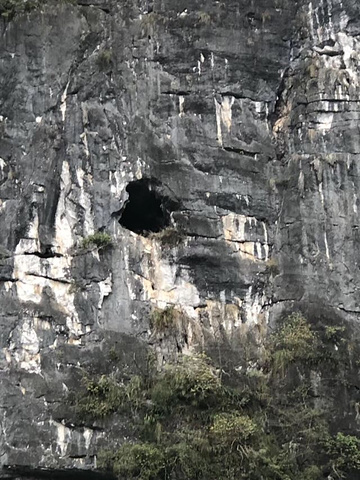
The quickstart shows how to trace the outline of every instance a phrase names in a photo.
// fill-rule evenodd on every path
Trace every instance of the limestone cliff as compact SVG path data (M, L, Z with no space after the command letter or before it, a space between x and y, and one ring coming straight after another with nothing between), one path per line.
M256 341L284 313L300 309L311 319L329 318L358 330L360 273L359 212L360 6L356 0L121 0L78 0L75 4L50 2L36 10L0 21L0 398L0 462L9 476L31 469L95 468L98 449L124 436L122 424L109 425L107 429L77 423L68 415L67 394L77 388L84 372L101 373L110 369L109 352L114 350L129 373L142 360L148 344L155 344L159 362L176 353L223 347L225 356L237 351L248 331ZM173 306L183 313L184 320L178 336L155 341L149 322L151 311ZM357 429L357 415L352 405L344 404L345 419ZM98 248L93 236L97 231L111 236L111 244ZM17 467L13 474L6 467Z

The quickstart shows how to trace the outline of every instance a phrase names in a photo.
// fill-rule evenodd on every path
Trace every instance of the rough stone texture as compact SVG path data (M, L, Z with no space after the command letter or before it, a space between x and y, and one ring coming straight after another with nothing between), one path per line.
M71 420L65 400L68 391L75 391L84 373L111 371L110 350L114 347L128 375L145 359L147 340L153 341L148 319L152 308L174 305L187 317L182 338L164 339L158 350L165 358L173 348L187 352L227 338L229 348L238 345L249 327L255 334L286 311L301 307L310 319L325 316L357 325L360 278L359 269L359 108L360 7L357 0L255 0L166 0L80 1L75 5L49 5L42 10L0 24L0 307L0 461L3 466L22 467L16 474L4 469L4 475L16 476L28 468L95 468L97 449L124 437L124 425L83 425ZM170 226L181 232L181 243L165 246L157 235L136 234L119 224L128 198L127 184L143 178L163 203ZM113 246L102 250L81 248L81 240L100 229L111 233ZM344 406L350 421L355 422L355 412Z

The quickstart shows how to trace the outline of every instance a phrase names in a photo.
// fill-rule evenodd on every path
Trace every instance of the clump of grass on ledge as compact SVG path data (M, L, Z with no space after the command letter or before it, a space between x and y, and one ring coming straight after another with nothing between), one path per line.
M279 265L277 260L274 258L272 257L266 261L266 273L274 277L278 275L279 275L280 271Z
M176 319L176 313L175 308L172 306L162 310L157 308L153 310L153 311L150 317L150 324L151 328L158 332L163 332L168 329L174 327Z
M81 245L82 248L87 249L94 247L101 249L108 247L112 245L112 239L110 235L108 233L104 232L97 232L91 235L90 235L82 240Z
M178 230L172 227L168 227L158 232L150 234L150 238L153 239L157 240L163 247L175 247L180 244L183 238L183 234Z
M96 62L98 66L101 71L105 71L109 69L111 67L112 63L112 51L107 49L101 51L98 55Z

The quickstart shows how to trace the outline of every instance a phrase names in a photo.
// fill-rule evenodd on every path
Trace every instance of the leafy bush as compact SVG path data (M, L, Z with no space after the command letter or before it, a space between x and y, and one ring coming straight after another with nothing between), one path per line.
M155 445L146 443L138 443L134 444L123 444L120 448L112 457L102 455L99 459L99 467L108 468L110 462L114 474L121 478L127 479L130 478L135 478L139 480L152 480L157 478L161 478L160 476L165 467L165 459L163 450Z
M214 442L223 448L230 449L246 443L253 435L257 429L256 423L247 416L235 411L236 412L223 412L215 415L212 426L209 428Z
M284 374L285 368L292 363L301 362L310 362L315 359L318 340L316 333L312 330L310 325L304 317L299 313L294 313L287 317L270 339L269 350L271 354L272 366L275 372L280 372Z
M261 375L239 375L237 384L225 385L224 380L206 355L180 356L176 362L168 364L160 371L153 370L149 377L136 376L124 384L102 377L96 382L88 382L85 397L89 398L85 411L102 416L116 412L131 415L133 429L131 442L125 442L117 452L99 452L99 465L111 471L121 479L166 480L318 480L327 478L330 471L334 480L358 473L360 469L360 438L339 433L334 436L330 434L332 420L325 410L320 410L318 399L314 398L311 376L315 369L328 368L322 356L313 351L327 342L326 331L317 331L299 314L292 314L282 322L270 337L267 346L267 363ZM283 375L278 375L280 358Z
M345 327L333 326L326 326L325 329L325 339L335 344L339 344L339 343L344 341L343 334L345 330Z
M158 378L151 391L151 397L154 405L161 409L166 408L174 404L185 403L197 406L206 406L213 402L218 400L223 391L220 379L209 363L208 358L204 355L198 355L190 357L184 356L180 358L178 362L174 364L167 365L164 371Z
M101 249L112 245L112 239L110 235L108 233L104 232L97 232L83 239L81 246L82 248L87 249L94 247Z
M93 419L106 417L111 414L123 410L134 412L143 405L144 399L144 390L143 379L135 374L126 384L120 383L112 376L102 375L99 379L94 379L84 378L85 392L77 395L76 405L78 414L82 417L93 418Z
M179 434L179 441L166 448L167 470L171 474L176 478L185 479L200 479L207 475L207 478L211 478L209 470L212 466L211 457L211 447L206 435L198 430L187 430Z
M125 395L126 395L124 386L120 385L111 377L103 375L97 380L87 378L84 378L85 391L85 395L78 396L76 406L78 414L82 417L99 418L103 418L119 410L124 403Z
M150 317L150 326L154 331L159 332L163 332L168 329L175 326L175 320L176 312L174 307L168 307L162 310L157 308L156 307L153 311Z
M330 439L327 443L327 451L331 458L332 469L339 475L339 478L343 478L343 473L355 471L360 473L360 439L354 436L338 433L335 437Z

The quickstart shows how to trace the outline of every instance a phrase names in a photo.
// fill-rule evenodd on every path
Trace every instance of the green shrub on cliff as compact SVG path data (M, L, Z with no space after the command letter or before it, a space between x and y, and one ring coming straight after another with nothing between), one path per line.
M280 371L283 373L288 366L297 362L304 363L310 362L316 357L317 335L312 329L310 325L304 317L298 313L294 313L286 318L283 322L271 337L269 347L274 371Z
M0 0L0 12L2 16L8 18L12 18L15 14L20 13L26 12L38 7L43 2L40 0Z
M158 478L164 478L166 464L163 450L155 445L147 443L128 444L124 443L116 453L104 452L99 455L98 461L101 465L110 467L114 474L120 478L132 478L142 480L152 480Z
M98 66L101 71L107 71L111 66L113 61L112 58L113 58L112 51L107 49L103 49L105 50L100 51L97 57L96 62Z
M323 354L331 347L335 331L337 344L344 343L337 338L340 330L316 329L300 314L292 314L281 322L266 342L264 360L258 364L259 375L250 374L253 370L239 374L232 372L231 385L225 383L229 377L214 366L206 355L181 356L158 372L154 367L146 377L136 376L127 382L108 382L102 377L93 383L87 383L86 391L79 404L86 405L84 412L94 418L117 414L125 415L133 429L129 436L133 441L125 441L118 451L99 451L98 466L116 475L119 479L160 480L316 480L328 478L338 479L360 474L360 438L342 433L332 434L331 417L320 405L312 378L329 372L328 356Z
M223 449L227 451L238 448L247 444L258 428L255 422L250 417L239 412L235 411L236 412L221 412L214 415L213 422L210 428L210 433L213 444L217 448Z
M209 359L204 355L198 355L190 357L186 356L180 357L177 363L171 364L166 366L163 372L158 374L151 390L151 399L157 409L170 409L183 404L191 405L195 407L207 407L215 402L219 402L223 395L223 388L220 379L209 362Z
M111 237L108 233L104 232L97 232L91 235L90 235L82 240L81 245L82 248L87 249L92 247L96 247L97 248L102 249L106 247L111 246L112 242L112 238Z
M174 307L168 307L164 309L155 308L152 312L150 318L150 327L155 331L160 333L173 327L174 327L176 319L175 318L175 311Z
M360 439L354 436L338 433L335 437L328 440L327 445L327 453L330 455L332 468L334 472L360 472Z
M184 233L179 230L172 227L168 227L158 232L149 235L149 238L153 239L159 242L163 248L172 248L178 246L182 242L184 238Z
M97 380L86 377L84 378L85 394L78 397L76 407L80 416L84 418L103 418L119 410L124 402L125 396L125 390L123 386L117 383L115 379L108 376L103 375Z

